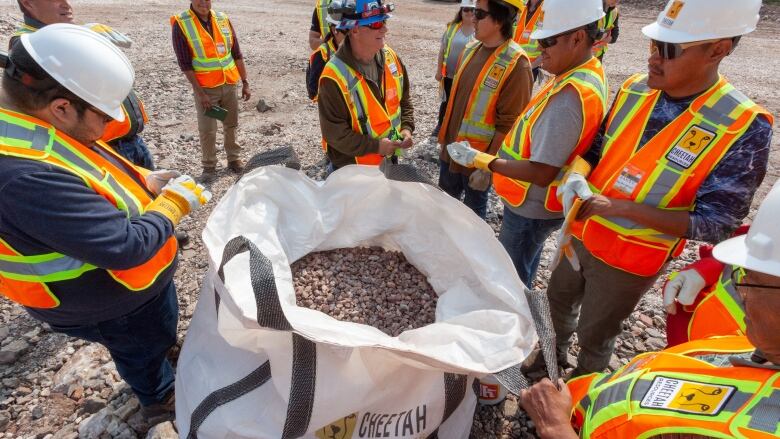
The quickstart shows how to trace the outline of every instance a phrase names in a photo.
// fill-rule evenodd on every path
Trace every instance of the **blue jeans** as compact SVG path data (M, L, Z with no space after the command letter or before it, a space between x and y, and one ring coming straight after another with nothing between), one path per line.
M111 146L114 147L119 154L137 166L139 166L149 170L154 170L153 158L148 148L142 138L138 135L131 136L133 137L118 139L111 142Z
M53 330L74 337L101 344L107 348L113 359L119 374L132 389L142 405L147 406L163 402L168 394L174 389L174 370L166 356L169 350L176 342L176 330L178 319L178 304L174 282L172 282L154 299L128 314L115 319L98 323L78 326L52 326Z
M522 282L530 289L535 278L545 240L556 230L561 227L564 219L536 219L526 218L514 213L505 206L502 224L498 238L508 253Z
M438 185L441 189L454 198L460 200L463 195L463 203L474 211L480 218L485 219L487 211L488 194L489 188L485 191L476 191L468 186L469 180L469 176L457 173L451 173L449 170L449 163L440 160L440 173Z

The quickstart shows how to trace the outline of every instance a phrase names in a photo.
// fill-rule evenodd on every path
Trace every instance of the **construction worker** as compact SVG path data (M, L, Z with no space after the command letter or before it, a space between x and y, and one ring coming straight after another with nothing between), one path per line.
M532 65L534 81L538 78L541 62L541 50L536 40L532 38L532 34L537 28L538 24L542 21L543 13L542 7L544 0L527 0L525 7L521 8L515 26L513 39L520 45L526 53Z
M663 289L664 304L667 314L666 334L668 348L687 342L716 336L737 335L745 335L744 304L735 287L744 273L737 267L721 263L712 256L713 245L703 244L698 248L700 259L681 270L670 275ZM735 232L735 236L743 235L749 230L749 226L742 226Z
M239 108L236 92L236 84L241 81L241 95L244 101L250 100L251 93L243 57L235 31L226 14L211 9L211 0L192 0L189 9L177 15L171 17L173 47L181 70L193 88L202 156L203 171L198 181L205 183L211 182L216 176L217 153L216 148L217 119L222 120L224 140L228 169L238 175L243 171L243 164L240 158L241 148L236 141Z
M555 76L531 100L502 143L497 156L467 148L459 156L467 158L465 164L487 172L494 172L493 179L496 191L505 206L499 239L509 254L523 283L530 286L535 278L544 242L563 222L563 207L557 198L557 189L564 175L576 158L587 151L604 117L608 92L605 73L600 62L592 56L591 46L599 36L598 21L604 16L601 0L546 0L543 5L544 25L533 32L532 38L538 42L542 51L542 67ZM464 145L456 143L450 146L451 150L460 148Z
M583 437L609 439L662 437L775 438L780 435L780 339L777 335L780 330L780 230L775 223L780 211L780 185L776 184L760 208L754 224L747 236L733 238L716 246L713 255L723 263L739 267L746 274L735 287L746 304L747 336L731 336L692 341L661 352L642 354L612 373L595 373L577 378L557 388L547 378L521 394L521 403L533 420L540 437L560 439ZM753 352L756 347L762 352L759 356Z
M446 145L458 141L487 154L495 154L501 146L503 140L530 99L533 84L530 62L520 46L512 40L512 28L518 8L522 7L521 0L477 0L475 14L475 33L476 41L465 47L452 88L452 97L448 104L439 135L439 144ZM446 148L441 148L439 186L452 197L459 199L463 196L464 203L482 218L486 218L488 195L492 178L489 172L466 168L451 159Z
M326 37L324 42L310 55L309 63L306 73L307 89L308 95L311 100L316 101L319 87L319 80L323 70L328 61L335 53L345 38L345 31L336 31L335 27L340 23L341 17L337 14L327 14L327 21L330 31ZM345 2L342 0L332 0L339 10Z
M727 0L671 0L655 22L642 30L653 41L648 73L630 76L616 97L610 114L585 158L594 166L593 172L571 172L560 190L564 199L584 200L571 229L574 239L570 242L582 268L576 271L570 264L560 263L552 274L547 292L557 339L558 354L564 364L572 333L577 330L580 349L575 375L602 371L608 364L623 321L631 313L643 294L652 286L669 260L681 254L686 238L716 243L730 236L748 213L753 195L765 176L772 133L772 116L741 93L717 72L721 61L733 51L741 36L756 29L761 0L734 2Z
M454 78L458 68L458 64L464 49L468 43L474 40L475 21L474 16L474 11L476 4L476 0L462 0L459 8L453 20L448 23L441 39L441 43L437 59L435 78L440 85L440 93L442 98L439 110L437 124L431 135L431 141L438 141L438 136L447 108Z
M312 16L312 21L308 39L311 50L314 51L327 40L327 38L332 31L327 20L328 12L328 7L333 0L315 0L315 7ZM344 1L341 2L343 5Z
M4 67L0 97L0 117L5 127L0 136L0 294L24 306L31 316L50 325L52 330L104 345L112 356L118 371L136 395L150 424L173 415L174 371L165 355L175 342L178 308L173 276L177 265L177 243L172 234L181 217L199 208L211 196L185 175L169 181L164 175L137 167L99 140L108 122L126 117L121 105L133 85L134 70L122 52L101 36L81 26L58 23L21 36L12 49Z
M327 64L320 79L318 105L323 144L330 162L329 172L349 164L379 165L385 156L393 156L413 145L414 116L410 96L409 78L405 67L393 49L385 45L387 23L394 6L381 0L357 0L344 3L343 9L339 11L330 8L335 13L342 12L342 19L336 30L346 31L346 38L334 57Z
M147 146L140 135L148 119L143 103L137 96L133 90L121 105L126 116L122 122L112 120L107 126L106 130L101 139L113 147L122 155L136 165L152 170L154 169L153 157ZM23 16L23 23L16 30L9 43L9 49L16 43L21 35L34 32L48 25L56 23L73 23L73 9L67 0L17 0L18 4ZM92 28L120 47L129 47L132 41L125 36L101 24L86 25Z
M603 34L601 39L594 44L593 50L596 57L602 62L608 48L608 44L615 44L619 37L619 19L618 0L604 0L605 17L601 20L600 25Z

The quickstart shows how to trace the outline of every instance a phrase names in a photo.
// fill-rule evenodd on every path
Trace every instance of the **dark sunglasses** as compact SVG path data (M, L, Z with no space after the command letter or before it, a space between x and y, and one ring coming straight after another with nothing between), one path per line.
M461 12L466 13L473 13L475 12L475 8L471 7L463 7L462 9L461 7Z
M582 28L576 28L560 34L545 38L537 40L540 47L546 49L555 46L558 42L558 38L571 34L581 29Z
M369 24L363 26L374 30L379 30L383 28L386 24L386 20L381 20L383 21L379 21Z
M479 8L475 8L474 11L475 16L476 20L482 20L486 18L491 15L490 12Z
M731 280L733 284L736 288L758 288L767 289L780 290L780 286L765 285L748 283L743 283L741 282L746 275L745 271L742 269L735 270L731 272Z
M691 47L707 44L713 42L719 41L719 39L712 40L708 40L685 43L668 43L655 40L651 40L651 53L658 53L663 59L672 60L681 56L685 50Z

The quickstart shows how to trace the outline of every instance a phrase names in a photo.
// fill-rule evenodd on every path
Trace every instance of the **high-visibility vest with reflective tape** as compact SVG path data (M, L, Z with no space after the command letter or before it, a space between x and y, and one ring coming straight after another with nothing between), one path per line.
M317 48L317 50L313 51L309 59L309 66L311 67L314 61L315 56L319 53L324 63L328 62L332 56L332 55L336 53L337 49L334 38L329 38ZM316 95L311 101L315 102L319 99Z
M33 33L39 30L35 27L25 23L21 23L15 30L13 34L13 37L19 37L25 34Z
M442 77L446 77L447 69L447 63L450 52L451 52L452 44L454 37L461 28L462 26L462 22L458 22L456 23L449 23L443 37L445 43L444 50L442 54L442 62L440 70Z
M368 83L362 75L347 64L337 56L332 57L325 67L319 81L327 79L334 81L340 88L345 103L350 112L353 131L377 139L389 138L400 139L401 111L400 102L405 92L403 88L404 76L400 63L396 54L389 46L383 48L385 57L384 78L382 82L384 89L384 100L380 101L372 92ZM363 156L355 157L355 164L372 165L379 165L383 159L383 155L371 153ZM323 149L328 150L327 141L323 139Z
M522 57L527 57L518 44L509 39L495 49L485 63L471 88L468 103L455 141L467 140L472 147L481 151L486 151L495 134L495 126L496 104L506 81ZM457 90L463 73L473 57L482 47L482 43L477 41L467 45L463 52L459 68L454 80L452 90ZM449 125L452 110L455 99L450 99L444 119L443 125L439 132L439 142L443 143Z
M515 24L513 40L521 46L529 58L532 63L541 55L541 49L537 40L532 39L531 35L536 28L543 15L542 5L540 4L527 22L528 7L524 7L519 14Z
M0 108L0 155L41 161L65 170L81 178L85 184L131 218L143 214L146 206L153 201L147 191L131 177L100 155L42 121L19 113ZM78 279L83 273L100 268L79 260L56 252L34 255L25 255L19 252L0 238L0 293L12 300L25 306L37 308L55 308L61 303L49 288L53 283ZM177 249L176 239L172 235L152 258L140 266L126 270L107 270L110 276L121 285L131 291L142 291L151 286L157 279L175 260ZM136 173L136 178L145 181L140 171L102 142L97 145Z
M618 7L614 7L602 18L600 19L598 24L601 31L606 35L614 28L619 14L618 11ZM602 57L607 52L609 41L603 41L605 42L600 42L594 45L593 50L594 57Z
M330 25L327 21L327 16L328 14L327 9L332 0L317 0L315 8L317 20L320 30L320 38L324 41L330 33Z
M698 189L729 149L745 132L757 117L764 116L772 123L773 117L722 78L708 90L695 99L685 111L640 148L642 133L662 92L648 88L646 75L635 75L627 80L616 98L607 121L601 160L588 179L594 193L617 199L624 199L671 211L692 211ZM594 216L583 222L579 221L572 223L572 232L596 258L615 268L640 276L656 275L667 260L680 254L685 244L684 239L666 234L625 218Z
M666 351L639 355L626 365L614 372L607 374L597 373L573 379L568 384L575 403L573 425L580 430L580 436L592 439L647 438L662 434L691 434L718 437L761 439L778 437L780 433L780 371L743 366L731 366L725 358L729 355L752 352L755 348L743 337L723 337L687 343ZM720 368L713 364L727 364Z
M742 271L740 277L745 274L740 267L726 265L717 283L707 292L705 297L695 308L688 327L688 340L697 340L715 336L746 335L745 314L745 303L733 283L731 277L734 270Z
M226 84L236 84L241 78L232 55L232 49L234 42L234 37L227 14L210 10L210 18L213 35L208 32L202 25L199 19L192 10L188 9L179 15L170 17L171 26L178 24L189 44L193 57L192 61L194 73L199 84L205 88L213 88Z
M594 57L582 65L549 81L532 99L527 106L523 115L518 118L509 134L505 138L499 151L498 157L508 160L530 160L534 125L543 113L550 99L569 85L575 89L580 98L583 121L577 144L554 181L548 186L545 201L545 209L551 212L561 212L563 207L557 198L557 189L570 164L577 156L581 156L589 149L594 138L598 131L607 110L608 89L606 75L599 60ZM508 204L515 207L522 206L532 183L509 178L497 173L493 176L496 193ZM560 145L548 145L544 147L557 147Z

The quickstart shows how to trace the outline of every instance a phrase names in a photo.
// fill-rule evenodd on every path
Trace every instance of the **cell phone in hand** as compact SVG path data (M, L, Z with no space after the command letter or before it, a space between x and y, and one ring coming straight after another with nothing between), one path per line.
M214 105L216 106L212 106L204 111L205 116L217 119L221 121L224 121L228 114L228 110L219 106Z

